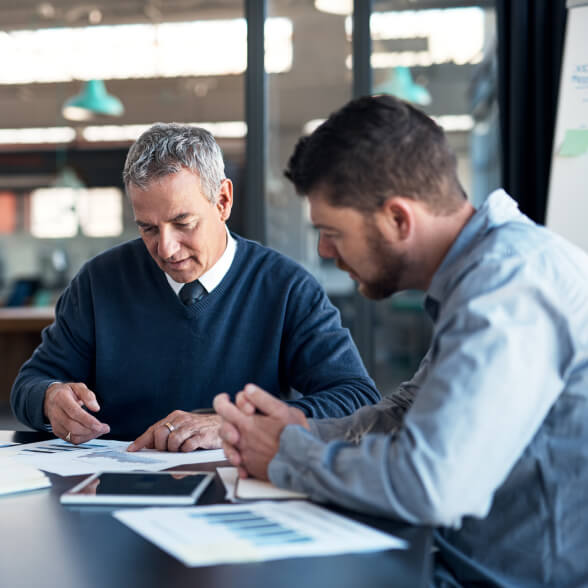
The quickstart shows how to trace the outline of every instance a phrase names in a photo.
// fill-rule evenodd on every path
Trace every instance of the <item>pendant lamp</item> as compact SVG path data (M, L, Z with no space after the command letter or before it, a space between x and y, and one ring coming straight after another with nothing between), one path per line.
M374 88L374 94L390 94L417 105L424 106L431 104L432 98L427 89L423 86L414 82L409 68L404 66L397 66L391 70L388 79Z
M124 111L124 107L121 101L116 97L108 93L103 80L89 80L84 85L82 92L66 100L62 108L62 113L64 118L75 121L84 121L92 119L95 115L112 116L121 116Z

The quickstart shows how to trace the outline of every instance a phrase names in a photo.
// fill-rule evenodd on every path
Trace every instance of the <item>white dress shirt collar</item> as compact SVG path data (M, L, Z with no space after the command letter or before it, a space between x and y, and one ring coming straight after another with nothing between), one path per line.
M228 271L231 265L235 255L237 243L230 233L227 226L225 225L227 236L227 244L225 250L217 262L198 279L208 294L218 286ZM165 274L168 282L177 295L181 289L185 284L174 281L166 272Z

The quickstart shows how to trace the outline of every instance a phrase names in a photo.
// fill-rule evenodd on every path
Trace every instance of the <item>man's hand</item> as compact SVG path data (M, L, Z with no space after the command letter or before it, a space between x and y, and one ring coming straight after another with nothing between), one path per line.
M255 385L249 384L238 394L234 405L226 393L215 396L213 405L216 411L223 419L220 434L227 459L238 468L240 477L253 476L264 480L268 479L267 468L278 450L280 435L287 424L299 424L308 429L309 425L303 412L286 404Z
M55 383L49 386L45 393L43 408L45 414L51 425L55 435L74 444L79 444L108 433L111 429L107 424L103 423L83 409L84 407L93 412L99 411L100 407L93 392L83 383Z
M208 449L221 448L221 440L219 436L219 431L221 420L219 416L212 414L197 414L176 410L150 427L132 443L129 446L127 450L133 452L144 448L175 452L189 452L199 448Z

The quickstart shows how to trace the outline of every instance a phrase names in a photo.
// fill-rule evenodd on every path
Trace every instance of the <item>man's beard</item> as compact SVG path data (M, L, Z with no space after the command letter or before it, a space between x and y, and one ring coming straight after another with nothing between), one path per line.
M377 275L369 280L361 280L359 287L359 292L364 296L370 299L377 300L384 299L401 290L404 289L401 284L407 273L408 262L406 253L400 254L392 250L383 240L379 234L370 233L368 240L368 245L371 257L374 261L377 268Z

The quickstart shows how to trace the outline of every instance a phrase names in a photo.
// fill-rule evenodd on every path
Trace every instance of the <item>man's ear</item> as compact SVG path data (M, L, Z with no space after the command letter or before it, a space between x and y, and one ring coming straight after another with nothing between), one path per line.
M217 201L215 205L220 214L221 221L227 221L231 213L233 202L233 185L230 179L225 179L221 182L221 186L217 197Z
M411 235L414 228L415 216L415 212L413 209L413 200L400 196L390 196L382 205L379 211L384 230L389 231L390 236L395 240L405 240Z

